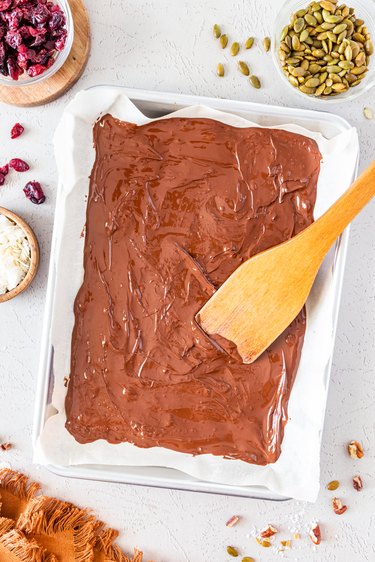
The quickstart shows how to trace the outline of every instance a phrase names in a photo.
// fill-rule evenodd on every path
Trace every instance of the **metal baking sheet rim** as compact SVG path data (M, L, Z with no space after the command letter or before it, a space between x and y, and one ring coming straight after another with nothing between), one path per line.
M166 114L188 105L203 104L217 109L234 113L247 117L261 125L265 125L265 119L273 119L273 125L292 123L301 124L308 128L320 131L325 136L330 136L328 128L336 134L350 128L349 123L339 116L327 112L264 105L257 103L151 91L117 87L124 93L142 110L148 115L151 109L152 116ZM88 465L67 466L45 465L51 472L64 477L112 482L188 491L192 491L286 502L289 498L273 493L265 487L255 486L242 487L217 484L196 479L177 470L163 467L140 467ZM55 227L53 232L46 299L41 344L40 361L36 394L33 430L33 442L34 446L43 428L48 412L53 384L52 369L53 350L50 344L50 333L55 283L55 253L57 232ZM333 341L335 340L349 237L349 227L336 242L333 281L335 292L335 299L333 317ZM327 380L330 378L333 356L333 350L326 368ZM357 176L359 157L358 153L356 168L353 179Z

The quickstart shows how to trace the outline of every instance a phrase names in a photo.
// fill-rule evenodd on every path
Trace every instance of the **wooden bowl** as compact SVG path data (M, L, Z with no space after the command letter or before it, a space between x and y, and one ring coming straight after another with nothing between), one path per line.
M15 297L27 289L35 277L39 265L40 257L40 252L37 239L33 231L27 223L20 217L11 211L0 206L0 214L5 216L19 226L24 232L29 244L31 260L29 269L26 275L18 285L13 289L5 293L0 295L0 303L5 302Z

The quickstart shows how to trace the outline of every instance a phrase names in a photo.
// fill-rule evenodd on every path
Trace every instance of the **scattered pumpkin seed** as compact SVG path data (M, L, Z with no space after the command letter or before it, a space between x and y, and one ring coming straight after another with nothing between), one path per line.
M213 27L213 33L215 38L219 39L221 35L221 30L218 24L215 24Z
M339 481L338 480L334 480L330 482L329 482L326 487L328 491L334 491L338 489L339 485Z
M237 42L233 42L231 46L230 52L232 56L236 56L238 53L240 49L240 44Z
M222 63L218 63L217 66L217 74L219 77L223 77L225 72L224 69L224 67Z
M374 116L373 111L370 107L364 107L363 112L364 115L366 119L371 120L372 120Z
M248 65L243 61L239 61L238 63L238 67L241 73L246 76L249 76L250 72Z
M228 43L228 36L226 34L222 34L224 35L221 35L219 40L220 42L220 44L223 49L226 48L226 47Z
M255 562L254 558L246 556L242 558L242 562Z
M249 80L251 84L254 88L259 89L261 88L261 84L259 79L258 77L254 75L250 75L249 78Z
M227 546L227 550L226 548L228 554L233 557L238 557L239 554L238 553L237 549L232 546Z
M263 45L266 52L268 52L270 49L271 43L271 39L269 37L265 37L263 40Z
M251 49L254 43L254 37L249 37L245 43L245 49Z

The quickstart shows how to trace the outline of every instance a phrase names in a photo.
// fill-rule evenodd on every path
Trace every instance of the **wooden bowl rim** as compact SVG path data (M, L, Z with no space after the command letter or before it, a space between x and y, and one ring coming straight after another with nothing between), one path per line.
M39 265L40 257L40 253L38 241L35 234L32 229L25 220L15 213L3 207L0 207L0 214L5 216L19 226L24 232L30 247L30 266L25 277L22 280L15 288L5 293L0 295L0 303L5 302L15 297L24 291L29 287L35 276Z

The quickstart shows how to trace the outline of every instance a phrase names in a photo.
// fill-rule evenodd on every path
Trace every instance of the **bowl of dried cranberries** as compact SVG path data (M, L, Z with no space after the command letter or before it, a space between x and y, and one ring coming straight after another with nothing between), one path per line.
M22 86L35 83L50 77L60 69L68 57L73 41L74 30L70 8L67 0L0 0L0 84L12 86Z

